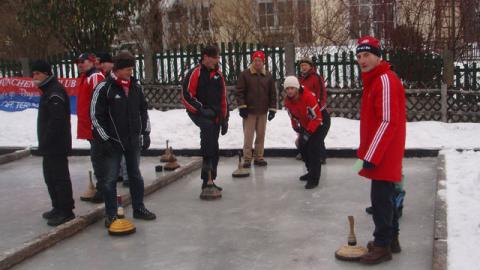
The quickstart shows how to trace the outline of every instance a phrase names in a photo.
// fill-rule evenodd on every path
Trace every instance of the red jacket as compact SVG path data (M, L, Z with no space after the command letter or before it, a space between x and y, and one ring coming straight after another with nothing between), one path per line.
M304 89L299 92L299 98L296 100L291 99L287 96L284 101L284 105L288 112L291 119L291 123L294 130L298 130L299 125L304 129L310 134L313 134L322 123L322 116L319 105L315 96L309 89L303 86L301 87Z
M325 108L326 110L327 93L325 83L323 78L317 72L315 68L312 68L308 73L304 75L300 75L298 79L299 79L300 84L311 90L315 95L317 98L320 105L320 109L322 112Z
M397 182L401 181L402 169L402 161L405 149L406 125L405 91L400 80L394 72L390 70L390 66L387 62L383 61L379 65L369 72L362 73L363 89L360 118L360 144L357 154L360 159L373 163L376 167L372 169L362 169L359 173L360 175L370 179Z
M222 74L218 68L209 71L204 65L201 64L190 70L185 77L183 83L181 99L187 110L189 112L196 115L201 108L205 108L212 109L217 115L217 122L221 121L228 120L228 113L227 98L225 80Z
M77 90L77 139L86 139L88 140L93 139L92 130L92 124L90 116L90 108L93 91L97 84L104 80L105 76L99 70L98 72L94 67L87 72L80 75L80 81Z

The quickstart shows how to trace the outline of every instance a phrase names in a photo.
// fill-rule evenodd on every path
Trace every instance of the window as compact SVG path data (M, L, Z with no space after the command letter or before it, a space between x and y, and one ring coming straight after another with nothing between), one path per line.
M201 22L202 30L207 31L211 30L210 29L210 18L209 7L203 6L202 4L201 11Z
M394 28L395 12L395 0L349 0L349 16L350 34L352 38L358 38L365 35L373 35L380 39L389 39Z
M308 43L312 41L311 19L311 7L310 0L299 0L298 3L298 24L299 38L299 42L304 43Z
M281 26L291 26L293 23L294 14L293 13L293 2L291 1L279 1L278 3L277 1L278 9L278 25Z
M264 3L259 3L259 22L261 27L274 27L275 25L275 18L273 2L262 2Z

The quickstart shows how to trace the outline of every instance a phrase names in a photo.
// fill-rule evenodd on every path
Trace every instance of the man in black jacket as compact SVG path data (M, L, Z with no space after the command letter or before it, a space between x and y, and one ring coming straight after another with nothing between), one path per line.
M203 159L201 178L203 180L202 191L200 198L205 199L211 195L216 198L221 197L221 188L214 184L217 174L217 167L219 159L219 146L218 142L220 130L222 135L226 135L228 128L228 117L229 117L225 83L224 78L218 67L219 57L219 49L215 46L209 45L202 49L201 55L202 59L200 64L188 72L183 82L182 101L186 108L189 116L192 120L194 124L200 128L201 151Z
M42 60L37 60L32 65L32 75L34 84L39 88L42 94L40 98L37 123L38 148L39 152L43 157L43 171L45 180L53 207L50 211L43 213L42 217L48 220L47 224L51 226L56 226L75 218L73 211L74 203L67 156L71 153L72 143L70 119L70 103L64 87L59 83L57 79L52 73L50 64Z
M148 106L140 86L136 80L132 77L135 60L134 56L128 52L121 52L113 60L114 64L113 69L109 76L96 87L92 99L90 111L94 132L94 138L99 144L102 156L99 175L104 184L104 195L106 212L105 227L109 228L111 224L117 217L116 184L122 155L125 155L128 176L130 184L129 186L132 199L133 217L138 219L151 220L156 218L155 214L146 209L143 202L144 194L144 182L139 167L141 149L148 149L150 142L150 124L147 110Z

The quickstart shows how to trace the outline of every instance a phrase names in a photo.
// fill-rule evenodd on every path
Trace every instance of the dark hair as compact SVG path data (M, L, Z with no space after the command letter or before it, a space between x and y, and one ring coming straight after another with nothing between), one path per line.
M210 57L214 57L219 55L220 51L218 47L219 46L213 45L208 45L203 48L202 47L201 54L201 59L203 59L204 55L206 55Z

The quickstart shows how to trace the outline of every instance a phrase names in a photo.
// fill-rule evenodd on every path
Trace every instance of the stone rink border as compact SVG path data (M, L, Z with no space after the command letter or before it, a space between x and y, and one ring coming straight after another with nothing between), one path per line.
M30 257L54 245L59 242L72 236L84 229L88 226L103 218L105 205L101 205L86 213L88 214L81 215L70 221L57 227L45 234L40 235L18 247L11 249L0 255L0 270L8 269ZM153 193L157 190L175 181L201 167L201 158L196 158L168 175L162 176L156 179L150 184L145 187L145 197ZM121 195L125 206L129 205L131 202L131 198L129 193Z

